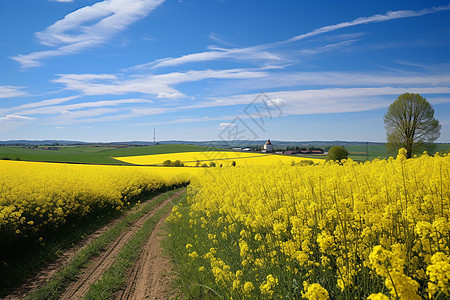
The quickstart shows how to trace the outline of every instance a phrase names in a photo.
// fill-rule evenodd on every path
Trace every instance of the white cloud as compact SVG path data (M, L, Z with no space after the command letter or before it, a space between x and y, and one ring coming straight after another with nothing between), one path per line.
M79 103L67 105L59 105L43 107L36 108L25 110L20 111L17 113L30 115L41 114L67 114L72 111L84 109L89 108L93 108L102 107L100 108L111 106L116 106L124 104L149 103L153 103L153 101L145 99L124 99L120 100L110 100L87 102Z
M146 16L153 10L164 2L164 0L106 0L79 9L67 15L44 30L35 34L41 44L58 48L50 50L34 52L26 55L18 55L12 58L20 63L23 68L40 66L42 60L50 57L59 56L77 53L83 50L97 46L105 42L117 33L126 29L129 25Z
M220 123L219 126L221 129L226 129L224 128L233 127L237 125L233 123L232 123Z
M53 81L66 85L66 89L79 91L87 95L100 95L113 94L118 95L128 93L136 93L153 94L160 98L178 98L186 96L181 92L172 87L173 86L182 83L199 81L212 78L219 79L232 79L255 78L267 76L265 72L247 69L230 69L228 70L206 70L196 71L178 72L156 75L152 75L121 79L113 75L71 74L59 74L60 78Z
M393 11L389 11L385 14L379 14L368 17L361 17L349 22L344 22L332 25L326 26L316 29L304 34L298 35L280 43L289 43L297 41L322 34L334 31L339 29L377 22L383 22L392 20L396 19L405 18L415 17L447 10L450 10L450 5L445 6L433 7L434 8L420 10L420 11L405 10Z
M349 22L344 22L315 29L309 32L292 37L286 40L272 43L258 45L250 47L225 49L214 47L209 47L210 51L189 54L174 58L170 57L154 61L149 63L136 66L135 68L150 68L154 69L164 67L175 66L188 63L201 62L217 60L230 59L244 61L262 61L269 64L281 64L290 62L290 59L280 54L276 54L268 51L268 49L276 48L305 39L344 28L377 22L383 22L403 18L417 17L428 14L436 13L441 11L450 10L450 5L446 5L418 11L407 10L389 11L385 14L379 14L368 17L361 17ZM351 38L350 40L339 43L332 44L316 49L308 49L310 54L314 54L326 51L330 51L337 48L341 48L357 40L353 37L361 35L359 34L353 36L347 35L346 38ZM214 40L218 40L216 34L212 33L209 37ZM308 50L305 50L305 55Z
M62 103L65 102L78 98L80 96L69 96L71 97L66 97L50 99L37 102L32 102L25 104L17 106L6 108L0 108L0 114L7 114L12 112L16 112L27 109L42 107L49 106Z
M284 106L286 105L286 101L284 99L276 98L275 99L271 99L268 101L268 105L271 106Z
M0 86L0 98L9 98L23 96L27 95L27 93L23 91L22 92L23 87L11 86Z
M224 82L219 85L213 87L218 93L222 93L232 89L236 93L241 93L249 91L249 86L254 90L266 90L275 88L290 87L298 88L303 87L307 88L324 86L341 87L368 87L391 86L401 86L406 87L410 86L421 87L446 86L450 86L450 73L439 73L407 72L358 72L282 72L270 72L264 77L244 79L236 83L232 82L228 83Z
M0 121L4 121L19 120L31 120L35 119L35 118L24 116L14 114L10 114L3 117L0 117Z
M359 40L355 39L352 39L354 40L349 40L331 44L326 45L311 49L304 49L299 51L299 53L309 55L313 55L326 52L335 51L339 49L346 48L355 42Z
M110 122L117 121L126 120L139 117L151 115L156 115L165 113L171 111L165 108L156 108L143 108L107 109L95 109L84 111L71 112L68 116L65 114L53 119L49 120L49 124L69 124L92 123Z
M252 62L258 62L263 61L267 63L280 64L288 62L290 60L282 55L250 47L248 48L244 48L228 49L209 46L208 48L212 50L203 52L184 55L176 58L170 57L156 60L152 62L140 65L130 68L131 70L136 69L144 69L146 68L155 69L163 67L170 67L184 64L191 63L228 59L239 61Z
M400 87L376 87L374 88L332 88L301 90L269 92L265 93L270 99L283 99L285 106L280 107L283 111L283 115L316 114L352 112L364 111L382 108L386 107L395 100L398 95L408 92L413 93L419 93L423 95L436 94L450 94L450 87L410 87L406 88ZM182 107L182 109L195 109L211 107L218 107L238 105L247 105L253 101L259 94L244 94L223 98L215 97L203 102L193 105Z

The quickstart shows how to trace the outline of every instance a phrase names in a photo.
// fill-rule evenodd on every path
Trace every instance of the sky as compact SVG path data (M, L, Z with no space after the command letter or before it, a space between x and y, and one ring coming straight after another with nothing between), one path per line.
M173 140L197 141L247 139L268 139L290 141L335 140L385 142L386 138L383 119L389 105L402 93L419 93L431 103L442 126L439 142L450 142L450 5L448 1L334 1L169 0L1 0L0 5L0 140L34 140L53 139L95 142Z

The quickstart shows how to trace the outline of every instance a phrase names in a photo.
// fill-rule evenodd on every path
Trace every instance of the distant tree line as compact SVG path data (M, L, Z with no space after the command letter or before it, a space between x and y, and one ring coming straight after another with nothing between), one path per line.
M172 167L184 167L185 165L184 163L179 160L171 161L172 160L167 160L162 163L163 166ZM213 161L209 162L209 164L205 163L207 162L201 163L200 159L199 161L198 159L196 162L196 167L216 167L216 163ZM236 166L236 161L232 161L231 166ZM222 167L222 164L220 164L219 167Z
M325 149L323 148L311 146L311 147L292 146L287 146L287 147L279 149L276 150L279 151L284 151L282 150L289 151L293 151L293 153L298 153L302 151L320 151L324 152L329 150L330 147L325 147Z
M178 167L182 167L184 166L184 162L183 164L180 160L170 161L172 160L167 160L163 162L163 166Z

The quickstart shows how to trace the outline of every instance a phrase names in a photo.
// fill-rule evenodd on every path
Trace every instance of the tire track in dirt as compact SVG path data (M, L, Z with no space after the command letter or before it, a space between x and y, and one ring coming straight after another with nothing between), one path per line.
M10 294L0 299L3 300L18 300L23 299L25 295L35 290L44 284L55 274L64 267L83 249L94 240L96 239L106 232L112 227L122 221L128 215L136 212L138 209L136 206L133 210L127 211L119 217L113 220L85 238L73 247L63 252L58 259L51 263L36 275L28 280L21 286L17 288ZM149 201L154 201L164 195L160 194L148 200Z
M158 221L151 235L144 246L138 260L131 271L128 279L126 288L117 294L116 299L121 300L164 299L169 299L173 294L171 283L171 266L169 257L164 255L160 243L163 237L161 236L162 230L162 225L170 213L170 211Z
M140 218L117 238L114 242L109 245L107 249L94 259L91 263L83 272L76 282L72 282L60 298L62 300L82 299L89 289L91 284L95 282L102 277L103 273L114 263L116 257L122 248L129 240L142 226L146 220L152 216L175 198L182 194L186 190L184 189L176 193L166 200L159 204L146 214Z

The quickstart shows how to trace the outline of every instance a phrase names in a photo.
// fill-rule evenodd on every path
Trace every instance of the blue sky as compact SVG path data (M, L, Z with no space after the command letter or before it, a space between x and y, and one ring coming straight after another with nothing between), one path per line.
M386 141L383 118L389 105L403 92L419 93L428 99L442 125L440 142L450 142L450 6L447 1L322 1L138 0L23 0L0 1L0 140L21 139L57 139L108 142L113 141L152 140L155 127L157 140L212 140L240 138L298 141L319 140Z

